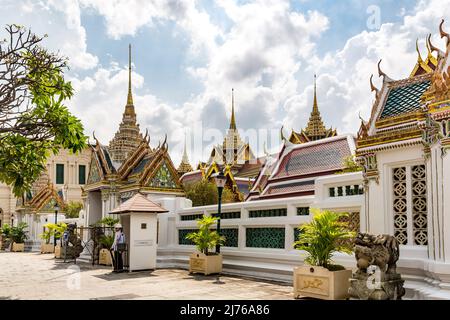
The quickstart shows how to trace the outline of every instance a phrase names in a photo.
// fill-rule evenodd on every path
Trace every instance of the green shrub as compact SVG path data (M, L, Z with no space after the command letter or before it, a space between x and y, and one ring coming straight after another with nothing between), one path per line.
M349 230L348 223L340 221L341 217L348 216L348 213L339 213L326 210L322 211L318 209L310 209L313 216L312 221L299 227L299 231L298 240L294 243L294 247L299 250L303 250L307 252L309 256L304 261L311 265L324 267L332 271L344 268L340 266L333 265L331 259L334 252L342 252L350 254L353 252L353 244L349 240L354 238L356 234Z
M25 222L21 222L16 226L11 228L11 230L10 235L13 242L18 243L24 243L28 238L28 234L27 236L28 231L24 230L28 228L28 226Z

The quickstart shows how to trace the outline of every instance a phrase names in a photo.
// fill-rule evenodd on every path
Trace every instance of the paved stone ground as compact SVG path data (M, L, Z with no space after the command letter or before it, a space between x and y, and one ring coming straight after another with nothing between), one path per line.
M0 299L154 299L158 300L169 299L175 300L190 299L235 299L239 300L266 299L292 299L292 286L271 282L222 275L218 284L216 276L189 275L188 271L177 269L158 269L152 272L148 271L131 273L112 274L110 267L100 266L94 266L84 263L78 263L78 267L71 263L65 263L60 260L55 260L51 254L0 252ZM79 272L74 272L79 267Z

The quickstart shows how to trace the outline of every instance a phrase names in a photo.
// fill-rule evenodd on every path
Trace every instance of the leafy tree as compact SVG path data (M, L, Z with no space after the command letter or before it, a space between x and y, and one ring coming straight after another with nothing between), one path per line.
M362 167L354 160L354 156L352 154L351 156L345 157L343 161L344 170L343 168L343 170L339 172L339 174L344 173L353 172L362 171Z
M63 103L65 99L70 99L74 93L71 83L64 80L64 71L67 67L67 59L50 52L39 44L45 37L40 37L23 27L16 25L7 25L6 29L8 37L0 42L0 182L11 185L15 195L21 197L30 189L33 182L38 178L45 167L45 163L50 152L57 153L60 148L66 148L76 153L86 147L86 137L83 133L83 127L79 119L72 115Z
M196 232L189 233L186 237L186 239L192 240L196 246L198 250L208 256L209 249L213 249L217 244L223 244L225 241L225 237L219 235L217 231L211 231L210 227L217 222L217 217L205 216L201 219L197 219L197 223L200 229Z
M65 212L66 210L66 218L77 218L79 217L79 213L83 207L83 205L81 202L73 201L69 201L69 202L66 207Z
M185 186L185 191L186 197L192 201L194 206L200 206L216 204L218 203L218 194L217 187L214 183L205 179L198 182L186 185ZM222 202L225 203L234 202L234 194L229 188L225 187L222 193Z
M340 213L312 208L311 211L313 215L312 221L299 227L299 233L298 240L293 244L296 249L306 251L309 255L305 260L309 265L320 266L330 269L341 269L341 266L334 266L331 259L334 252L342 252L350 254L353 252L353 244L347 240L355 238L355 232L349 231L348 223L339 220L342 218L348 216L348 213Z

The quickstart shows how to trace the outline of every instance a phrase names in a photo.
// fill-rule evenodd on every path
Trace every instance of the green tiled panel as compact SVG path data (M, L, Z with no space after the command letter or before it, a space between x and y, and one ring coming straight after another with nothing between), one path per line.
M298 240L298 237L300 233L300 229L299 231L298 227L295 227L293 231L294 233L294 242Z
M192 232L196 232L198 230L196 229L179 229L178 232L178 243L181 245L194 245L194 244L191 240L187 239L186 238L187 235Z
M225 244L222 246L227 247L238 247L238 229L236 228L224 228L226 229L221 229L221 235L226 237Z
M249 211L249 218L271 217L278 216L286 216L287 214L287 209L285 208L281 208L279 209L275 209L259 210L255 210Z
M285 248L285 228L246 228L246 247L265 248Z
M415 83L405 86L401 87L393 88L389 91L388 97L382 112L380 119L396 116L402 114L420 110L420 98L430 85L430 81L425 81L423 82Z

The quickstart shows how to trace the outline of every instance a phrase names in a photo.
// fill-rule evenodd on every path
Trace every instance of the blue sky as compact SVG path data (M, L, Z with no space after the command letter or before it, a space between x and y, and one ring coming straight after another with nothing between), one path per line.
M355 133L359 126L358 113L367 118L374 100L368 84L369 75L376 72L376 63L383 57L383 69L394 78L408 77L416 61L415 40L419 37L419 46L425 55L424 39L427 33L433 33L433 42L442 47L443 43L437 33L440 19L450 16L450 1L427 0L373 1L246 0L196 0L111 1L101 0L0 0L4 13L0 18L1 24L21 23L39 34L49 34L44 45L69 57L71 67L66 76L73 82L77 93L67 106L82 120L88 135L94 130L103 143L107 144L117 129L126 99L128 42L133 45L133 90L140 128L149 130L153 145L168 132L172 158L176 164L180 160L185 133L200 129L224 132L229 122L231 87L235 88L237 126L242 129L243 139L247 130L266 130L252 146L256 154L262 154L262 146L266 139L270 150L277 151L280 145L279 128L301 130L306 124L312 104L313 73L317 73L319 107L326 125L336 127L340 133ZM210 137L195 148L193 139L189 139L189 155L193 164L207 157L211 143L221 142L220 137L215 140ZM373 10L378 11L377 23L373 26ZM213 137L218 132L212 131L205 134ZM376 76L375 84L381 84Z

